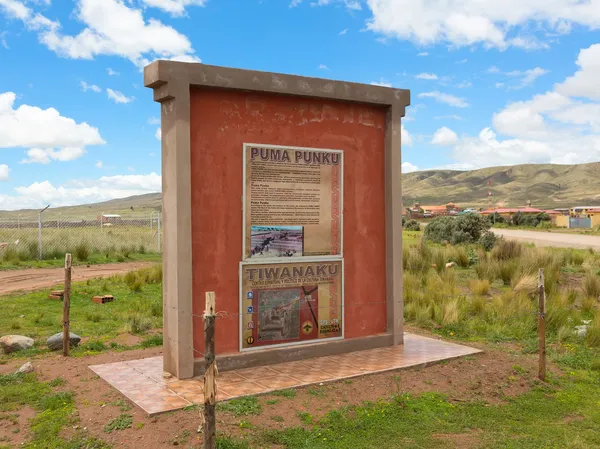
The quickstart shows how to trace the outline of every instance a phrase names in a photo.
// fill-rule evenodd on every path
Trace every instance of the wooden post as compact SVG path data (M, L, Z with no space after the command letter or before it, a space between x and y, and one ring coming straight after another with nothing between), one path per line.
M70 339L70 304L71 282L72 260L71 254L67 253L65 256L65 279L64 284L63 307L63 356L69 356Z
M215 292L206 292L205 296L204 329L205 372L204 379L204 449L216 449L216 418L215 414L217 387L216 386L216 377L218 373L215 361Z
M538 290L539 294L538 307L539 305L538 318L538 328L539 350L539 379L545 382L546 374L546 336L545 313L545 298L544 275L544 270L539 268Z

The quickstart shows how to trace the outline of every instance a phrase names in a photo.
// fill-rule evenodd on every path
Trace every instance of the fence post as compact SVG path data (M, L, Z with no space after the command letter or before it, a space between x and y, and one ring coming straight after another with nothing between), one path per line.
M65 254L65 278L64 282L63 305L63 356L69 356L70 338L70 302L71 282L72 262L72 258L70 253Z
M39 258L41 261L43 256L42 245L42 212L39 212L38 217L38 246Z
M538 328L539 350L539 374L538 376L540 380L545 381L546 373L546 354L545 309L545 298L544 275L544 268L539 269L538 282L538 290L539 294L538 303Z
M161 251L161 213L157 213L157 232L158 236L157 241L157 251L160 255Z
M216 376L218 373L215 361L215 342L214 338L215 334L215 292L205 292L205 299L206 302L204 316L204 335L205 357L204 392L204 449L216 449L216 419L215 415L216 399Z

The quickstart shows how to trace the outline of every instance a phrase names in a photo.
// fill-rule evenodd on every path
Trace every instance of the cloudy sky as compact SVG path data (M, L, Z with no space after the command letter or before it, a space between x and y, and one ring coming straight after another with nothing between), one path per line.
M410 171L442 167L464 169L525 163L578 163L600 161L600 0L59 0L0 0L0 210L86 203L160 190L160 139L159 105L152 101L152 91L143 87L142 66L160 58L321 77L412 89L412 103L403 122L403 170Z

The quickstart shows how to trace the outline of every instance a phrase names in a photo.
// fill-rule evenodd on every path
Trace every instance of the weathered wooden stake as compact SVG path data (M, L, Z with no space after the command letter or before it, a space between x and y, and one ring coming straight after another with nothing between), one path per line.
M63 307L63 356L69 356L70 339L70 303L71 283L72 261L71 254L67 253L65 256L65 279L64 284Z
M206 292L205 296L204 329L205 372L204 381L204 449L216 449L216 418L215 414L217 387L216 384L216 377L218 373L215 360L215 292Z
M545 382L546 374L546 336L545 313L545 303L544 270L539 268L538 290L539 294L538 307L539 305L538 318L538 328L539 350L539 379Z

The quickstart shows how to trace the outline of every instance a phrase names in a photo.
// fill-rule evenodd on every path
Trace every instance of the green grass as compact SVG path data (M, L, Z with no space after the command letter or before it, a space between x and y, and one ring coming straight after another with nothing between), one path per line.
M117 417L112 420L104 426L104 430L107 434L117 430L122 430L126 429L131 428L133 423L133 419L132 415L122 413Z
M75 406L72 393L63 391L57 392L53 391L53 387L62 383L52 381L45 383L38 380L35 374L6 374L0 376L0 413L9 412L13 415L17 415L22 407L27 406L31 407L36 411L36 415L31 419L27 441L22 447L29 449L74 449L78 448L99 449L110 449L108 445L99 440L90 437L84 432L79 432L70 439L66 439L60 434L65 428L75 425L78 421L75 411ZM16 429L17 433L24 432L24 429Z
M73 355L99 352L110 348L109 341L119 334L126 332L136 333L143 337L140 347L154 347L162 344L162 335L146 335L148 330L162 327L162 272L159 265L154 268L145 269L128 276L141 284L138 292L133 290L124 277L116 276L106 279L74 283L72 287L70 324L71 331L90 340L73 350ZM15 333L14 328L18 324L18 333L35 339L36 345L32 350L16 353L12 356L23 356L32 355L44 350L46 338L62 330L62 302L47 299L50 289L31 293L11 295L0 297L3 309L0 319L0 335ZM98 304L91 302L92 295L111 294L116 298L113 302ZM121 349L113 345L113 349Z
M272 392L271 395L275 396L284 397L290 399L295 397L296 395L296 391L292 389L287 389L285 390L280 390Z
M262 413L262 407L260 403L257 398L253 396L245 397L237 399L233 399L229 401L220 403L217 406L220 411L224 411L231 412L235 416L258 415Z
M555 384L536 387L530 392L511 400L507 404L491 405L479 402L453 403L446 397L435 393L427 393L417 396L399 394L388 400L332 411L313 425L312 420L303 417L304 426L273 431L263 431L255 437L258 444L294 449L343 448L444 448L453 447L451 435L472 435L473 447L505 449L570 448L600 447L600 433L597 429L600 418L600 409L597 405L597 398L600 393L600 377L583 372L578 372Z
M141 262L145 261L154 262L160 262L162 258L161 254L155 253L147 253L143 254L137 253L130 253L126 258L119 251L114 253L92 253L86 261L80 261L75 258L73 260L73 266L90 265L124 262ZM37 260L33 259L26 260L14 259L5 260L0 257L0 271L5 270L9 270L29 268L59 268L64 267L64 258L65 252L61 253L50 259Z

